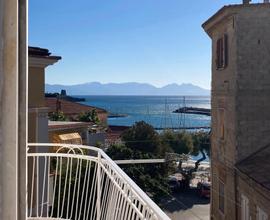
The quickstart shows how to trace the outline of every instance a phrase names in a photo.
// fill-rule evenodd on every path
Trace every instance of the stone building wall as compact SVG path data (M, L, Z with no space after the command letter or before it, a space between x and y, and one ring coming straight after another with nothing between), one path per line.
M212 162L212 184L211 207L211 212L214 219L232 219L232 216L235 216L235 205L230 201L235 199L234 182L233 162L235 159L235 122L235 92L236 84L235 75L236 63L234 62L236 55L236 43L234 23L234 16L231 16L222 21L213 31L211 36L213 41L212 48L212 96L211 100L212 116L212 125L211 142L212 152L211 156ZM216 41L225 34L227 34L228 38L229 51L228 62L228 66L224 69L217 70L216 65ZM220 182L224 183L225 200L224 213L219 210L219 186ZM224 123L224 138L221 137L220 131L221 123Z
M253 4L249 5L241 5L229 6L222 9L205 23L203 27L212 39L212 100L211 104L212 110L212 123L211 144L212 150L211 160L212 170L211 215L212 219L226 219L230 220L237 219L241 210L237 201L239 192L241 190L243 181L238 181L238 174L235 169L235 164L244 159L257 150L270 143L270 52L270 4ZM216 69L216 48L217 40L225 34L228 36L228 64L226 68L220 69ZM219 188L220 182L224 183L224 191L225 201L224 214L219 210ZM221 137L220 130L224 122L224 137ZM250 190L252 186L246 183L242 188ZM256 195L259 201L260 196Z
M238 12L236 25L237 33L237 86L238 84L236 97L237 107L236 105L237 123L237 160L240 161L270 143L270 4L261 5L256 7L245 7Z
M257 207L259 207L270 216L270 192L247 176L240 172L237 172L237 204L238 210L237 215L237 219L241 219L241 194L245 195L249 200L249 207L250 219L257 219L256 214L257 216Z

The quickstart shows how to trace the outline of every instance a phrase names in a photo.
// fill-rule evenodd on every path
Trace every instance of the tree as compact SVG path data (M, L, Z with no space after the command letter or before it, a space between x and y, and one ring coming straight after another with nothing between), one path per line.
M190 169L182 169L182 166L179 167L181 173L185 178L185 187L188 188L189 188L189 184L191 180L193 177L193 173L197 171L200 164L200 163L206 159L206 154L210 155L210 136L208 133L204 132L194 132L196 133L191 133L191 135L193 143L193 148L190 152L191 155L197 156L200 154L203 156L195 162L195 167Z
M166 153L170 152L174 152L178 155L186 154L187 156L192 155L198 155L201 151L202 157L204 152L209 155L210 148L209 143L209 134L200 132L196 133L183 132L176 132L167 130L160 134L157 133L152 126L142 121L136 123L122 135L123 144L110 146L106 152L113 160L134 159L164 158ZM129 165L123 165L122 168L135 182L157 202L170 191L167 183L169 174L173 173L177 170L173 163L170 162L162 164ZM183 183L185 188L188 188L193 172L196 172L201 161L207 157L203 157L194 164L196 168L188 170L182 168L182 159L180 159L178 169L186 179Z
M95 108L94 110L93 108L93 110L86 112L80 114L78 118L79 121L86 122L92 122L96 124L100 122L98 115Z
M154 154L157 155L159 152L160 148L160 142L158 133L155 130L152 126L143 121L139 121L141 122L136 122L133 126L122 134L122 139L124 142L126 147L127 147L135 151Z
M204 161L206 159L206 155L210 156L210 134L207 132L199 131L201 132L192 133L193 145L193 150L191 153L192 155L197 156L201 153L202 157L196 161L194 170L192 171L195 172L196 172L200 164L200 162Z
M186 132L175 132L171 130L165 130L160 136L162 145L168 146L166 148L166 149L170 149L174 152L178 154L189 154L193 149L193 142L191 134Z
M183 132L165 131L165 132L161 134L161 143L168 146L170 148L176 153L180 155L183 154L197 156L200 154L203 156L195 162L195 167L191 169L187 170L182 168L182 163L181 159L177 161L179 162L178 169L181 174L185 177L185 188L189 187L190 180L192 179L193 173L197 171L200 164L200 163L206 159L206 153L209 157L210 153L210 137L209 133L200 131L200 132L191 133L185 132Z
M67 121L67 118L62 111L56 111L58 112L54 112L50 114L49 115L49 120L54 121Z
M111 158L111 159L116 160L131 159L133 155L133 153L131 149L126 147L125 145L121 144L116 144L112 145L108 148L106 152Z
M167 181L167 177L168 175L166 172L166 167L162 164L146 164L142 165L138 164L136 165L126 165L122 166L122 168L129 177L131 177L136 184L140 186L141 189L145 192L157 203L159 203L161 199L168 195L170 191Z
M117 145L113 145L108 148L106 152L113 160L134 159L144 159L157 158L162 155L160 149L162 149L160 142L159 135L152 126L142 121L136 123L122 135L122 139L125 144ZM169 188L167 183L168 171L168 167L164 164L148 164L142 165L138 164L134 165L126 164L128 165L122 165L122 169L143 189L155 202L159 202L161 198L169 193Z

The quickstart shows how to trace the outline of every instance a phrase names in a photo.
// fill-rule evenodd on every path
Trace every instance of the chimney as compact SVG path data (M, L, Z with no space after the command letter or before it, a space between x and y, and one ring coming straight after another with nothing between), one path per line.
M249 4L251 1L252 0L243 0L243 4ZM265 1L267 0L263 0Z

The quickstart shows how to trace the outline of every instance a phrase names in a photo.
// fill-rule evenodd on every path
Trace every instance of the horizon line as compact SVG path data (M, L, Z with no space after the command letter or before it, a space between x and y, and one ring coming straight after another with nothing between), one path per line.
M204 87L199 85L188 82L189 83L176 83L174 82L165 84L161 86L156 85L152 83L146 82L137 82L133 81L121 82L105 82L94 81L90 82L84 82L72 84L58 84L54 83L54 84L47 82L45 82L45 84L52 85L70 86L82 85L85 84L98 83L102 85L115 84L125 84L129 83L146 84L152 86L154 86L156 88L162 88L166 86L175 84L179 86L184 85L191 85L199 87L206 90L211 90L211 87L207 88Z

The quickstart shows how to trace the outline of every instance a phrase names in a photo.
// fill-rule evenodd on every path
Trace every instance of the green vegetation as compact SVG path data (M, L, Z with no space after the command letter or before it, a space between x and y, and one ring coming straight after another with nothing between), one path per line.
M147 153L158 156L159 152L159 136L152 126L148 124L143 121L139 122L138 122L124 133L122 136L122 139L125 143L125 147L129 148L135 152L142 152L147 154Z
M189 154L193 149L193 144L192 135L191 137L190 133L184 132L175 132L170 130L166 130L160 135L161 143L162 145L166 145L167 146L166 148L175 153L180 154Z
M56 111L58 112L54 112L50 114L49 115L49 120L54 121L67 121L67 118L62 111Z
M95 108L94 110L93 108L93 110L86 112L82 113L78 116L78 120L84 122L92 122L96 124L98 124L100 121L98 117L98 115Z
M162 197L166 196L170 192L167 184L168 168L163 164L149 164L143 165L137 164L135 165L122 165L122 168L142 189L144 191L156 202L158 203ZM108 149L107 154L112 157L113 160L138 158L149 159L153 158L152 154L145 152L134 151L124 145L113 145Z
M162 158L162 152L164 152L160 144L160 139L158 134L152 126L142 121L143 122L138 122L123 134L122 137L124 144L118 145L113 145L108 149L106 153L114 160L127 159L141 159ZM169 188L167 184L167 177L169 173L168 167L164 164L153 164L141 165L135 164L137 165L126 165L122 166L122 168L153 200L158 203L162 197L166 196L169 192Z
M122 168L141 188L151 196L154 201L158 203L162 197L163 197L170 192L167 182L167 177L174 172L181 172L186 180L187 188L192 176L193 172L196 172L200 163L201 162L206 159L206 154L209 155L210 147L209 134L206 132L189 133L184 131L178 132L167 130L160 134L158 134L152 126L142 121L136 123L122 135L123 144L119 145L113 145L109 147L106 153L114 160L129 159L140 159L163 158L169 153L184 154L198 156L200 153L203 157L197 161L194 168L190 170L186 170L182 169L182 161L178 161L180 166L178 168L173 165L176 159L163 164L123 165Z

